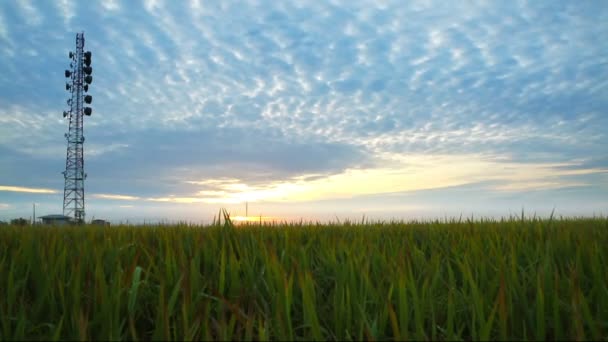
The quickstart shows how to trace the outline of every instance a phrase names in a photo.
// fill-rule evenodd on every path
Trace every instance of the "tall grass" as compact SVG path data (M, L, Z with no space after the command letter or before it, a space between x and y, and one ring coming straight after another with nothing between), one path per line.
M451 340L608 339L608 222L604 219L527 220L426 222L255 225L234 227L228 218L207 227L180 225L172 227L0 227L0 340L42 339L47 340L209 340Z

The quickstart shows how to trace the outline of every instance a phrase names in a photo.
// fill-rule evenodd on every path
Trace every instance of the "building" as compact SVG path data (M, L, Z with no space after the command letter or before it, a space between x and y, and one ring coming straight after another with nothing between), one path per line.
M94 225L105 226L103 227L108 227L110 226L110 222L100 219L95 219L90 222Z
M39 217L42 221L43 224L50 225L64 225L71 224L72 222L72 218L68 216L57 214L53 214L55 215L48 215L40 217Z

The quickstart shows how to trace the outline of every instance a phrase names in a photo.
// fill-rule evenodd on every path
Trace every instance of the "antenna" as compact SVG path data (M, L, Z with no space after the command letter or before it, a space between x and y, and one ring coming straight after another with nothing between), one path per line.
M72 217L76 223L83 223L85 218L85 208L84 181L87 176L84 172L84 153L83 144L85 139L83 133L83 115L91 116L92 108L83 105L92 103L92 96L87 94L92 80L92 72L91 61L92 55L90 51L84 51L85 40L83 32L76 35L76 51L69 51L70 66L71 70L65 70L64 76L68 79L65 88L71 94L68 103L69 109L63 112L63 117L69 117L69 129L66 135L67 142L66 167L63 173L65 179L63 209L63 215Z

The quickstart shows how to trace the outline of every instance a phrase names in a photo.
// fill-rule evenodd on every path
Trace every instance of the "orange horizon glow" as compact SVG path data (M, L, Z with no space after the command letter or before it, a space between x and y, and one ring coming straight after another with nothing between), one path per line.
M262 221L263 222L276 221L281 219L279 217L271 216L231 216L230 219L231 221L241 223L258 222Z

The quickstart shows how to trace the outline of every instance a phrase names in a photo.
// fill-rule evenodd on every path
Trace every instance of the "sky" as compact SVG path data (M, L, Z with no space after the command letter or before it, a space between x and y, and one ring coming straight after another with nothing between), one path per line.
M0 220L30 216L35 202L38 215L62 213L67 123L61 113L67 109L64 72L69 65L68 52L74 50L76 32L85 32L85 50L92 50L93 82L91 86L93 114L85 119L86 216L115 222L172 221L209 222L221 207L243 217L247 201L250 215L279 220L413 219L467 216L492 217L526 214L608 215L608 3L604 1L398 1L271 0L219 1L120 0L78 1L8 0L0 2Z

